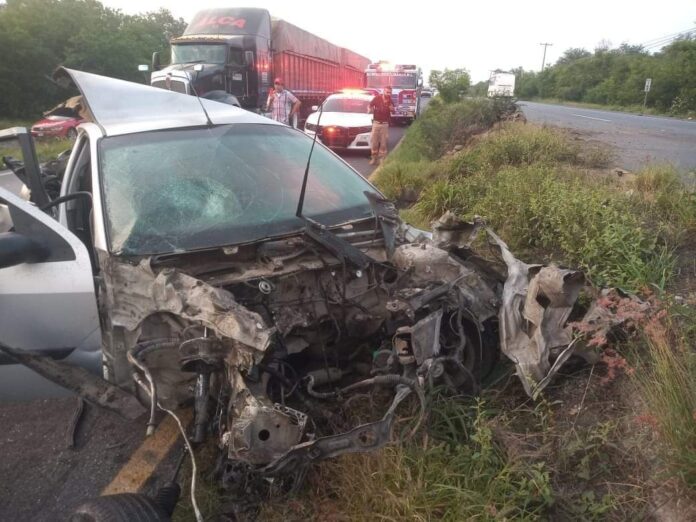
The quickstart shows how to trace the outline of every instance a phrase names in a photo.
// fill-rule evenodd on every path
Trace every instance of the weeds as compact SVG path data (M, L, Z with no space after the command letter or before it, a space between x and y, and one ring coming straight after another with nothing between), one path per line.
M467 218L482 215L516 251L564 264L581 267L596 285L617 286L634 291L649 284L663 290L668 284L675 269L675 249L684 237L696 230L696 196L686 188L678 173L671 166L646 166L627 187L607 176L588 179L587 169L607 164L608 152L602 148L583 150L558 131L522 124L508 124L498 131L483 136L467 149L430 164L395 160L381 173L377 183L391 198L413 200L420 191L420 199L408 216L417 223L426 223L450 210Z
M644 367L634 374L642 397L648 409L647 417L657 429L663 445L664 457L673 472L678 476L691 488L696 487L696 358L690 336L677 324L674 318L666 317L662 319L658 318L652 319L645 329L647 349L641 356ZM693 329L695 323L689 322L687 332Z
M508 461L495 443L489 420L494 413L484 401L471 402L458 399L434 397L431 404L431 424L423 439L387 447L378 454L345 456L335 461L322 464L318 473L312 474L310 487L311 502L294 502L271 506L265 510L262 518L272 520L290 519L401 520L447 520L454 521L476 519L486 520L503 519L534 520L543 516L554 501L549 472L542 463L525 464Z
M38 160L42 162L48 161L54 159L62 152L71 149L73 144L72 140L65 138L58 138L54 139L35 140L35 148ZM0 156L11 156L17 159L23 159L20 146L2 146L0 149Z

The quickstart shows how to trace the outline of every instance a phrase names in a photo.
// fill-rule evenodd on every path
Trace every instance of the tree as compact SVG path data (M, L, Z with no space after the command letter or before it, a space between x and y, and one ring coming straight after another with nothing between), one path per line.
M434 87L442 73L442 71L436 70L431 70L429 76L428 82L431 87Z
M442 100L446 103L454 102L460 100L468 91L470 84L470 76L467 70L463 69L446 69L443 71L431 71L429 82L436 87Z
M7 4L0 11L0 48L3 54L0 63L0 117L35 117L69 95L55 86L47 79L57 67L61 65L129 80L142 81L142 76L136 68L140 63L148 63L152 52L166 50L170 37L180 35L185 27L185 21L175 18L166 10L132 16L104 6L96 0L7 0Z
M576 61L583 58L591 57L592 55L590 52L582 48L570 48L565 51L562 56L558 59L556 63L557 65L568 64Z

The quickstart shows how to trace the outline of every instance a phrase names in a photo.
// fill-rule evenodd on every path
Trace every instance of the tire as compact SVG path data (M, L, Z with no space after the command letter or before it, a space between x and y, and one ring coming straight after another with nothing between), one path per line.
M144 495L127 493L98 497L87 501L80 505L70 516L69 522L168 522L172 519L155 501Z
M77 136L77 132L76 128L72 127L67 132L66 137L71 140L75 140Z

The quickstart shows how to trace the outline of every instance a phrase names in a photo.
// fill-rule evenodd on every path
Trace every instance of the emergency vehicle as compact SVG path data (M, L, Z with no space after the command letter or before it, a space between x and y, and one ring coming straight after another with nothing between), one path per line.
M414 64L394 64L383 61L369 64L365 71L366 81L366 88L383 90L387 86L392 87L392 99L395 108L392 114L392 121L405 121L410 123L417 118L420 112L420 93L423 81L421 69Z

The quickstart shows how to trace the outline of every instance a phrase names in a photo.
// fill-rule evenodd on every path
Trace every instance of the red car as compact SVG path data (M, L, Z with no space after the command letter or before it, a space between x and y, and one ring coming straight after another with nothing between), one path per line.
M32 136L37 137L65 137L73 139L77 136L77 127L83 120L78 117L63 116L51 115L37 122L32 126L31 131Z
M77 126L85 120L81 115L82 109L81 96L76 96L44 113L44 118L34 124L31 129L32 136L37 137L60 137L74 139L77 135Z

